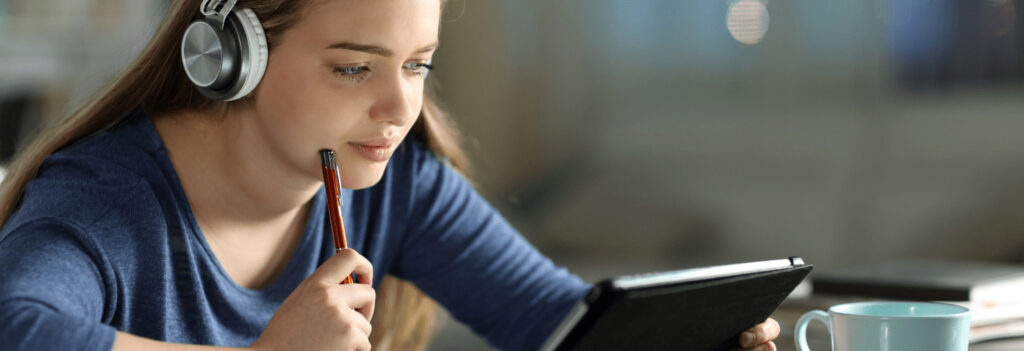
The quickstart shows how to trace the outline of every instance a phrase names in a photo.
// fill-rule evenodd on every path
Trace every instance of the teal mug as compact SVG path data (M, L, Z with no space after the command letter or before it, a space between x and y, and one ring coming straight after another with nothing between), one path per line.
M813 310L804 314L796 323L795 338L797 349L801 351L810 351L806 339L807 325L814 320L820 321L826 325L830 334L833 351L868 351L872 350L885 351L968 351L970 324L970 309L952 304L921 302L879 302L843 303L830 307L827 313L820 310Z

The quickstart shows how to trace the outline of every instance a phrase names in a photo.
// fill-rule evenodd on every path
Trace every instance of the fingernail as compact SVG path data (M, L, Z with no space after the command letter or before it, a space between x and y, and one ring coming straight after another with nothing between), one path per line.
M753 333L749 332L744 332L743 334L742 332L740 343L741 341L741 346L748 347L750 346L754 339L754 337Z

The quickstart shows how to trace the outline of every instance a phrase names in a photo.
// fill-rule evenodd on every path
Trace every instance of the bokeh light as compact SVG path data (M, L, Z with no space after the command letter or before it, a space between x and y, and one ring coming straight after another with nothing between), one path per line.
M769 23L769 15L766 7L760 0L740 0L733 3L729 8L727 16L727 27L729 32L734 39L741 43L749 45L754 45L762 41L768 29Z

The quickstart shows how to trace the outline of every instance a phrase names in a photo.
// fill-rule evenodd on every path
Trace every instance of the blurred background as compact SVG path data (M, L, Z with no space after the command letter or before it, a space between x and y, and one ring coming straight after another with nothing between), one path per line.
M464 133L479 189L541 251L590 282L613 275L798 255L822 270L899 257L931 257L1013 262L1024 261L1024 57L1024 1L1006 0L516 0L452 0L443 18L441 48L431 80ZM148 41L169 0L0 0L0 166L45 123L70 112L127 64ZM448 322L433 350L481 350L487 346L455 322Z

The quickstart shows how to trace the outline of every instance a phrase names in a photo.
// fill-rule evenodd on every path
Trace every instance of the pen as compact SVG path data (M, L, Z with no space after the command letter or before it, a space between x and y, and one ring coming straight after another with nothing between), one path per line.
M322 163L322 169L327 198L327 210L330 221L336 252L348 247L343 220L341 213L341 206L343 206L341 191L340 173L334 151L329 149L320 150L320 154ZM348 284L353 283L353 279L350 275L343 280L342 284Z

